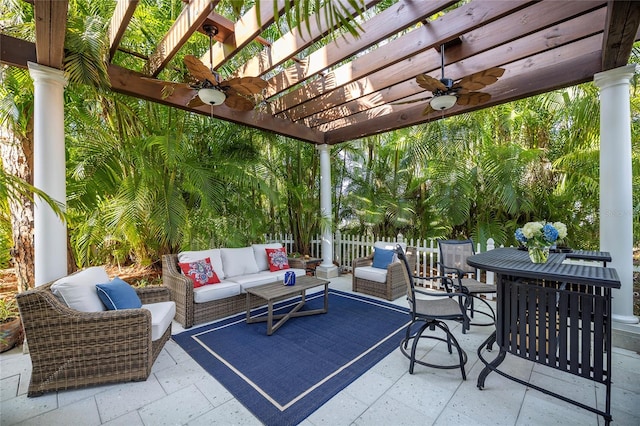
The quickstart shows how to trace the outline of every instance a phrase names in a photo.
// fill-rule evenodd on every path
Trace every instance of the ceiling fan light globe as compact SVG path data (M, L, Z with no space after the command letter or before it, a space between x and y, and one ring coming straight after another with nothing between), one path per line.
M431 107L435 110L444 110L449 109L454 106L457 100L457 97L453 95L442 95L433 98L430 102Z
M224 102L226 98L225 94L221 91L213 88L203 88L198 91L198 95L200 99L203 103L215 106L220 105Z

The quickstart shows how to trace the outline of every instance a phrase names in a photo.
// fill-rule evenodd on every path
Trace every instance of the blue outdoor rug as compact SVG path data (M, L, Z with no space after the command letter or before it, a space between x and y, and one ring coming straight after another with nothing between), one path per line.
M391 352L399 347L403 332L409 321L408 310L391 304L335 290L329 290L329 313L292 318L270 336L266 336L266 323L245 324L245 313L175 335L173 339L262 422L267 425L296 425ZM308 295L305 309L320 309L323 301L321 292ZM259 308L254 315L267 309Z

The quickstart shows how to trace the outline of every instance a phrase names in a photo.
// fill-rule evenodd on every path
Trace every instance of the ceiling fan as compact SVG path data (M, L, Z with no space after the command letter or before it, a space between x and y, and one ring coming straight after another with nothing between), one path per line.
M191 77L196 82L189 84L170 84L171 88L185 86L196 91L186 106L195 107L206 104L214 106L223 104L232 109L243 111L252 110L255 106L255 96L268 86L267 82L258 77L238 77L227 80L222 80L219 74L213 70L213 38L218 32L218 28L214 25L205 24L202 29L209 37L209 51L211 68L206 67L199 59L192 55L185 55L184 61Z
M420 87L432 92L432 96L401 103L408 103L419 102L430 99L429 103L423 112L423 115L427 115L435 110L445 110L451 108L456 104L464 106L469 105L476 105L487 102L491 99L491 94L476 91L496 82L504 73L504 68L495 67L466 76L456 81L445 77L444 72L444 45L440 45L441 61L441 79L439 80L426 74L421 74L416 77L416 82Z

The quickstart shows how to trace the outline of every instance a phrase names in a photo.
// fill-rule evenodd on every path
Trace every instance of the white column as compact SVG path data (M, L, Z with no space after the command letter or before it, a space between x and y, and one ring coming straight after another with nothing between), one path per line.
M34 83L34 186L43 191L52 198L66 206L66 190L64 116L64 103L63 94L67 81L62 71L37 64L29 62L28 67ZM47 204L36 198L34 213L35 286L41 285L67 274L67 230L65 222L60 219Z
M333 263L333 250L332 223L331 183L331 173L329 149L327 144L317 146L320 156L320 201L322 237L322 262L316 269L316 275L321 278L332 278L338 276L338 269Z
M629 83L635 71L635 64L622 67L596 74L593 81L600 90L600 249L611 253L612 261L608 266L616 269L621 282L621 288L613 290L612 319L620 323L633 324L638 323L638 318L633 315L633 252L631 133Z

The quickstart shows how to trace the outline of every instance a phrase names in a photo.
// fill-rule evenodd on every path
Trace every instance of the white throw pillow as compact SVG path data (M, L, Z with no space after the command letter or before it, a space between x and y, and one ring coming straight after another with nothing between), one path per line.
M257 266L259 271L269 270L269 266L268 259L266 252L266 248L273 249L282 248L282 244L278 243L271 243L267 244L253 244L252 246Z
M253 249L252 247L245 247L241 248L221 248L221 256L225 272L225 277L232 277L240 275L253 274L259 272L256 262Z
M206 258L210 258L213 268L219 279L221 280L225 278L225 273L222 262L220 249L207 249L209 250L192 251L188 251L182 252L178 254L178 261L181 263L192 263L196 261L205 259Z
M110 280L108 275L103 267L97 266L85 269L73 274L59 279L52 284L51 291L64 303L69 307L76 310L84 312L94 312L105 311L106 308L100 299L97 292L96 284L108 283Z

